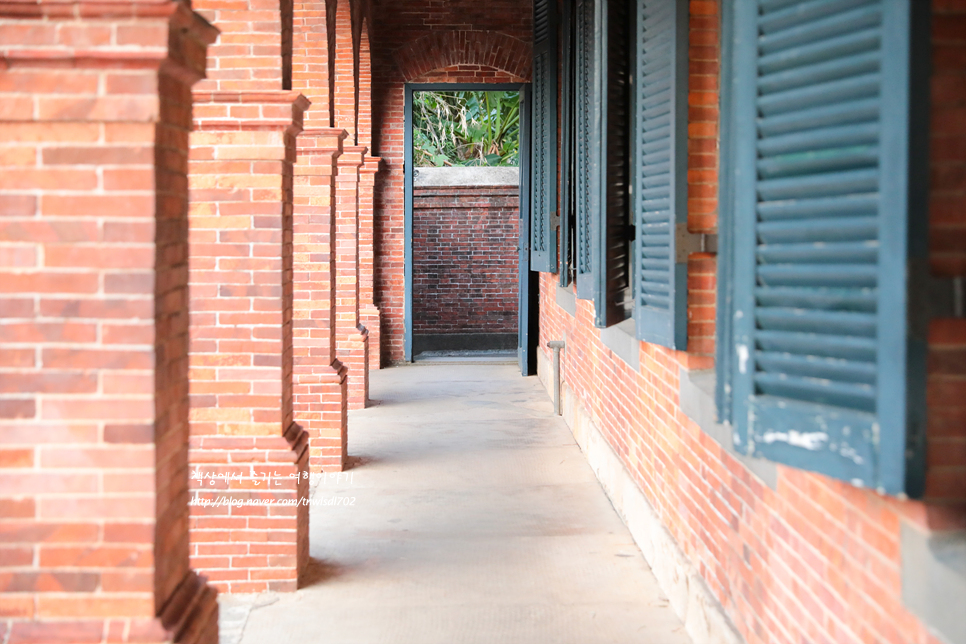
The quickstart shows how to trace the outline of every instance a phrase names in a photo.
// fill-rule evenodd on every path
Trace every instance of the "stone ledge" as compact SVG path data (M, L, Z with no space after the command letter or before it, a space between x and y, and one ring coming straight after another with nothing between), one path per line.
M429 167L424 167L415 169L414 187L471 186L519 186L519 168L515 167L445 167L441 168Z
M602 343L637 373L640 369L640 342L636 337L636 321L631 318L610 327L600 330L600 338Z

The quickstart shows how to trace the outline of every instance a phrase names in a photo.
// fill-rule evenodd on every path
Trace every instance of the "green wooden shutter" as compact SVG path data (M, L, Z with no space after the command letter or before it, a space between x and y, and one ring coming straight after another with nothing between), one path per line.
M634 84L633 206L636 231L635 249L634 310L638 339L680 350L686 349L687 323L687 256L678 256L675 242L677 230L686 232L687 216L688 3L683 0L637 0Z
M557 146L557 23L556 0L534 0L534 47L532 92L533 96L533 111L531 139L532 161L531 186L531 220L530 261L532 270L543 272L557 272Z
M596 270L593 228L599 201L600 105L600 91L595 32L595 24L597 0L576 0L575 20L576 74L575 184L576 236L576 296L582 299L593 299L596 291Z
M630 39L630 19L633 14L626 0L600 0L597 9L597 18L602 39L600 43L601 114L600 125L600 213L595 226L597 262L595 305L595 322L598 327L606 327L620 322L630 316L630 254L633 232L629 221L630 207L630 72L631 62Z
M576 65L574 28L574 0L562 0L561 7L562 60L561 71L562 78L560 95L561 103L561 137L559 225L560 248L559 253L559 282L561 286L569 286L573 278L572 274L573 258L576 246L573 236L576 226L574 215L574 208L576 192L574 188L575 166L575 142L574 138L576 129L575 72Z
M914 44L928 27L928 3L911 0L735 0L733 77L734 267L734 421L736 446L748 453L892 493L920 494L922 485L925 324L912 323L925 307L910 305L909 295L925 256L925 125L920 118L928 92L928 74L917 71Z

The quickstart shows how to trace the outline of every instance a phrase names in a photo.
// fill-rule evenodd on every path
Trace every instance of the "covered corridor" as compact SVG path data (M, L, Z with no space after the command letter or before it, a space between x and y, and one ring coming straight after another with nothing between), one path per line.
M274 644L278 642L657 642L688 638L700 644L966 644L966 182L966 0L0 0L0 644ZM518 366L413 366L414 231L412 92L440 84L520 87L517 330ZM558 372L563 418L552 418L548 392ZM309 503L356 497L354 506Z
M226 595L221 598L221 644L338 642L342 644L423 644L562 643L683 644L690 641L627 529L609 501L563 420L553 415L553 406L535 378L523 379L512 366L449 363L387 369L371 374L372 407L349 414L353 463L347 472L313 481L309 579L297 593L266 596ZM353 505L322 505L343 498Z

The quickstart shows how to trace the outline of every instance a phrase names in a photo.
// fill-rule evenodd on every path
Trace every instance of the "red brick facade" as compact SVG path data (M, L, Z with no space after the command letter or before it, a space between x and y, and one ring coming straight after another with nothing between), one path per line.
M515 186L466 186L462 187L419 187L414 190L413 217L413 330L414 334L471 334L517 333L519 214L519 189Z
M602 433L661 520L749 644L769 642L875 642L940 644L940 640L903 604L900 531L904 521L923 530L966 529L966 416L962 405L966 324L957 319L937 320L930 329L928 502L903 501L779 464L776 489L771 489L680 410L678 371L713 367L716 272L714 255L695 254L688 263L689 349L686 354L639 342L640 370L636 371L604 345L593 323L593 303L578 299L576 318L556 304L557 276L542 273L540 292L540 345L547 359L546 341L566 339L561 368L566 387ZM963 87L966 3L934 0L932 168L932 211L933 269L936 274L961 274L959 232L966 223L966 203L963 199L965 97ZM690 231L717 231L719 1L691 0L688 190Z

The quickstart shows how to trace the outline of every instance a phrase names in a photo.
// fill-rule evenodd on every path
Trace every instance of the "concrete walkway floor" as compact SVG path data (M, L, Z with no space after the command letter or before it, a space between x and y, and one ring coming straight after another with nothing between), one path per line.
M514 366L438 364L394 368L371 373L372 407L350 414L349 445L354 467L342 476L328 475L317 484L312 497L341 505L313 505L311 512L312 568L308 585L294 594L222 597L222 644L558 644L684 644L689 641L632 538L608 500L566 425L552 413L552 404L536 378L522 378Z

